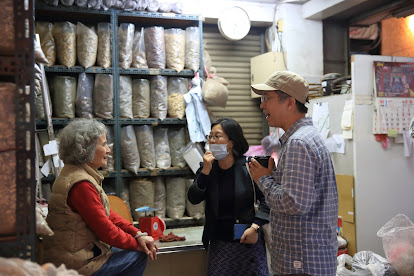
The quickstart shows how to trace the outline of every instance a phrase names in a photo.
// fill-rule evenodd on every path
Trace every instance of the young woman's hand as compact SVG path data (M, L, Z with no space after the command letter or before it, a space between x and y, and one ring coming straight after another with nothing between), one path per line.
M258 234L255 228L250 227L245 230L240 240L240 243L250 244L254 244L257 242L258 238Z
M210 171L211 171L213 162L215 159L211 151L206 151L204 155L203 156L203 168L201 172L206 175L209 175Z

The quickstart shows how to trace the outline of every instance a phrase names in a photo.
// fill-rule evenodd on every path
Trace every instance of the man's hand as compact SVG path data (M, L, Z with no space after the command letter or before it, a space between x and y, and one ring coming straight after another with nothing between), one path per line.
M157 258L156 254L158 251L158 249L154 242L154 241L153 237L149 236L141 236L137 238L138 247L137 250L140 251L145 252L145 254L147 254L151 260L156 260Z
M268 168L263 167L258 161L253 158L252 158L250 163L249 164L249 168L250 174L253 180L257 183L262 176L267 175L272 175L272 171L275 167L275 165L273 157L270 157L268 163Z

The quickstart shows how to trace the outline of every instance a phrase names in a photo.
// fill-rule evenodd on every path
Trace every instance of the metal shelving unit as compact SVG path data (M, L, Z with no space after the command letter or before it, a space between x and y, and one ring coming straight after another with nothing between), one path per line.
M0 256L5 257L17 257L27 259L35 260L35 191L36 187L35 174L35 164L34 113L33 96L34 64L33 41L34 36L33 7L33 0L20 0L10 1L13 5L15 34L15 47L14 51L6 52L0 52L0 73L1 81L7 81L14 82L16 86L15 95L15 111L16 109L15 130L16 146L15 150L16 156L16 177L15 181L16 189L16 218L15 227L16 231L15 235L8 237L2 237L0 240Z
M74 6L72 7L65 7L61 6L53 7L48 6L41 3L36 3L36 17L41 21L48 20L49 22L66 21L76 22L76 21L92 23L101 22L110 22L112 27L112 35L113 39L112 48L112 68L107 68L93 67L86 69L80 66L68 67L57 65L45 67L47 73L57 74L66 73L70 74L83 73L105 73L113 75L114 95L114 118L110 120L100 120L105 124L114 126L114 136L115 142L114 147L115 171L104 171L105 178L115 179L115 189L118 196L122 193L123 178L140 177L163 176L180 176L193 174L189 167L181 168L172 167L168 169L158 169L152 170L140 168L137 174L130 173L122 168L121 160L120 139L121 127L125 125L143 125L145 124L155 126L160 125L171 126L176 125L183 126L187 124L186 119L165 118L163 121L156 118L136 119L130 119L120 118L119 113L119 101L118 97L119 75L132 75L147 78L157 75L184 77L192 78L196 74L191 70L184 70L180 72L170 69L154 69L156 68L142 69L134 68L126 69L120 68L118 62L117 36L119 23L132 23L139 27L158 26L162 26L170 28L185 28L191 26L197 26L200 30L200 68L203 68L202 51L202 17L195 15L187 15L146 12L128 12L112 9L105 11L90 10ZM52 123L58 127L63 127L71 120L67 119L52 118ZM46 125L46 120L36 120L38 126ZM198 72L203 78L203 69ZM48 176L48 180L54 179Z

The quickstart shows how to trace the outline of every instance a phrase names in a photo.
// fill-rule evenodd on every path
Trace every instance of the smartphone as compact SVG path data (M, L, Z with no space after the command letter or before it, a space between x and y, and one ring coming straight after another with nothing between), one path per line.
M248 227L246 224L234 224L234 240L240 240L243 234Z

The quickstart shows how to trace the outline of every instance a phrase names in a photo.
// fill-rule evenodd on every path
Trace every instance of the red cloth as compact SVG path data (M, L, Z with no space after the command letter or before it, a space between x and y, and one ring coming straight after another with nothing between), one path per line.
M97 237L100 240L114 247L123 249L136 250L138 246L137 241L134 237L139 230L121 216L111 210L109 218L107 216L100 197L96 189L91 183L84 181L75 184L69 192L67 203L70 208L75 212L79 214L86 224Z

